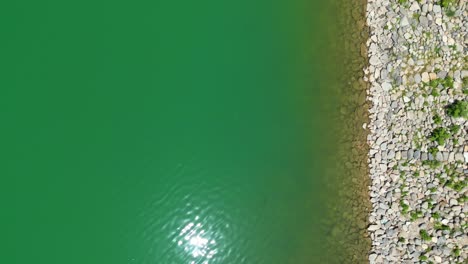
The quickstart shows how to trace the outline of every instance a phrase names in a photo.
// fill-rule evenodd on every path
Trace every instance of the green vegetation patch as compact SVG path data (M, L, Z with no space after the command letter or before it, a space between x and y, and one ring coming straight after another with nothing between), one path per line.
M440 3L441 6L445 8L455 4L458 1L456 0L441 0Z
M430 147L428 150L428 151L434 158L436 155L439 151L437 147Z
M425 160L421 163L424 165L428 166L432 169L434 169L440 166L441 164L441 162L437 160Z
M467 188L467 180L459 181L456 182L452 180L448 180L450 181L447 181L446 186L458 192L462 191L466 186Z
M439 84L443 86L443 87L447 89L449 88L453 88L454 83L454 79L451 77L447 77L443 79L436 79L429 81L428 86L432 87L433 88L438 88Z
M450 227L446 225L439 223L441 222L437 222L434 224L434 228L437 230L448 231L450 231Z
M468 118L468 101L462 101L456 100L455 102L451 104L446 107L446 111L449 116L457 118L461 117L464 118Z
M442 122L442 118L437 114L436 113L433 117L433 120L435 124L441 124Z
M406 204L406 202L405 204L403 200L400 201L400 205L402 208L402 213L405 214L409 211L409 205Z
M430 241L431 239L431 237L426 230L422 229L419 232L419 233L421 237L424 241Z
M459 125L453 124L455 125L451 125L449 128L449 129L452 134L453 135L457 134L460 130L461 126Z
M458 203L461 203L459 204L466 202L467 201L467 197L468 196L464 195L462 196L457 199Z
M463 78L463 84L462 88L463 94L468 95L468 77L464 77L466 78Z
M422 217L423 215L424 214L420 211L414 211L410 213L410 219L411 221L415 221L417 219Z
M449 8L449 9L446 10L446 14L448 17L452 17L455 16L456 12L453 10Z
M447 140L450 136L450 135L446 129L442 127L441 127L434 129L430 135L429 138L431 141L436 142L440 145L444 145L446 139Z

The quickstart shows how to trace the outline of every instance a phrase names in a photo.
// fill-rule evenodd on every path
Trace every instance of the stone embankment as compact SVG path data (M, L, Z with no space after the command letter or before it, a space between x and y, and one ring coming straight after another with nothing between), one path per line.
M468 213L467 195L468 155L468 66L467 47L468 15L466 0L369 0L367 8L367 22L370 32L367 48L369 64L364 71L370 86L367 97L372 106L369 110L370 122L362 127L369 131L368 142L370 148L368 159L371 181L369 192L373 209L370 213L368 231L373 243L369 257L370 263L468 263L467 217Z

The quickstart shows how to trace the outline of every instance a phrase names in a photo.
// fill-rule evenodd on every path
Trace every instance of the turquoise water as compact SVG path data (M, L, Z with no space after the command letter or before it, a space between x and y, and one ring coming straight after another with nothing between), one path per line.
M344 204L335 183L345 176L335 165L342 162L336 154L341 131L346 128L334 118L342 108L344 96L340 94L343 67L337 64L336 58L341 54L337 7L326 1L189 1L85 2L67 3L49 0L2 4L2 55L0 99L0 118L2 122L0 172L6 211L4 236L6 254L1 254L0 262L21 264L25 263L113 263L339 263L351 255L331 241L343 241L344 231L337 232L337 226L350 227L352 223L333 217L332 208Z

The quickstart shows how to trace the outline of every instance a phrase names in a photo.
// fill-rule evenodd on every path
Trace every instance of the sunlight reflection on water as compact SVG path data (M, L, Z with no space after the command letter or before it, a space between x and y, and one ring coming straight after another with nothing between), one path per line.
M184 252L190 255L192 259L189 263L199 263L208 264L210 259L211 259L218 253L217 244L215 239L211 237L210 233L206 231L198 216L196 216L193 222L189 222L189 223L182 227L178 228L179 233L177 239L177 246L184 250Z

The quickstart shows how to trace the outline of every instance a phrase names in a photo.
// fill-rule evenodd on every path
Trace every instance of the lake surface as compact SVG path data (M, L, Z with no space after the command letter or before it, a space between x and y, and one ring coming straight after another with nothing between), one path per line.
M365 231L367 206L366 151L361 125L365 117L365 84L359 80L364 62L361 45L365 35L363 20L364 1L307 1L303 0L273 1L156 1L85 1L70 3L59 1L26 1L2 4L2 25L0 98L1 144L0 170L4 207L4 254L0 254L1 263L133 264L300 263L363 263L369 244Z

